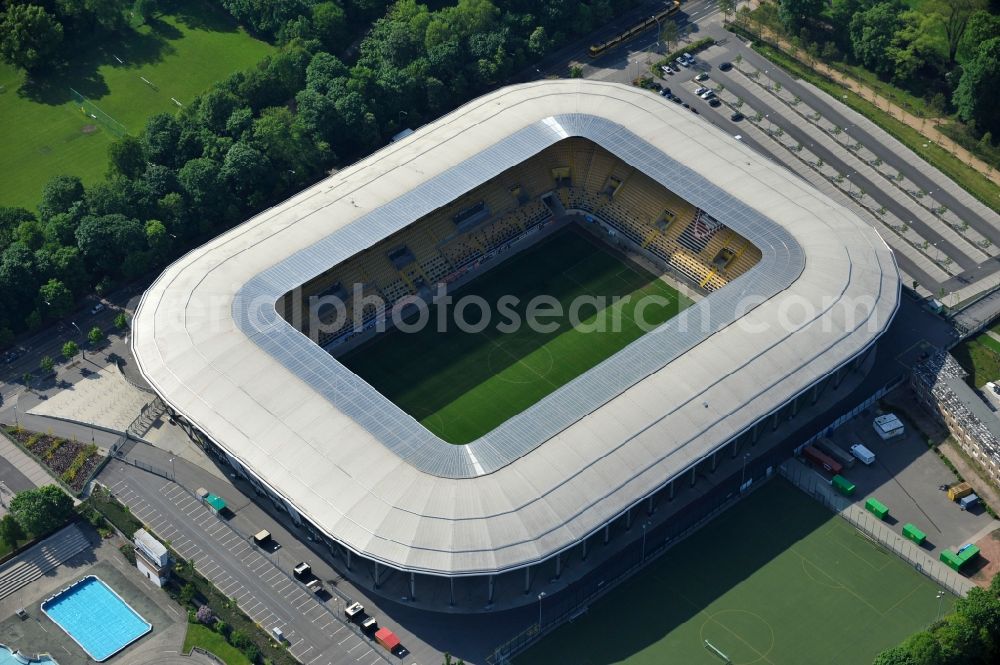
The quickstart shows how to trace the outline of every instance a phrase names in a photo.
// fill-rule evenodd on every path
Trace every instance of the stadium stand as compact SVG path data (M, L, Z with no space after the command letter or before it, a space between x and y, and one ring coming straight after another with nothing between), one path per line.
M408 296L427 297L437 283L449 283L477 266L484 258L496 255L552 217L554 208L601 224L609 234L626 240L693 286L706 292L716 290L753 267L761 257L760 251L748 241L609 152L584 139L570 138L559 142L427 216L364 253L338 265L303 288L306 295L325 293L333 285L362 284L364 295L381 295L388 309ZM324 348L351 338L355 326L369 324L376 314L368 308L358 321L350 317L342 328L316 336ZM309 315L301 316L301 329L308 333ZM546 204L541 197L551 193L556 196Z

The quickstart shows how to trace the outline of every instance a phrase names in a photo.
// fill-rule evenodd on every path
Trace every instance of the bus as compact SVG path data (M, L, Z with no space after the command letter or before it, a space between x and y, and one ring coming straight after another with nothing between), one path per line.
M630 40L637 35L654 26L659 24L659 22L675 14L680 9L680 4L679 0L673 0L671 6L653 15L634 25L624 32L619 34L607 41L602 43L593 45L589 47L589 57L595 58L620 45Z

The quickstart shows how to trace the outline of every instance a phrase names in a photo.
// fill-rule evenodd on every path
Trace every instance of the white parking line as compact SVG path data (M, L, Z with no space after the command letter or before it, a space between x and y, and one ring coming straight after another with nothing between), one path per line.
M373 649L369 648L370 649L356 659L356 661L359 661L373 651Z
M359 647L363 647L366 643L359 641L358 644L348 649L346 653L350 653Z

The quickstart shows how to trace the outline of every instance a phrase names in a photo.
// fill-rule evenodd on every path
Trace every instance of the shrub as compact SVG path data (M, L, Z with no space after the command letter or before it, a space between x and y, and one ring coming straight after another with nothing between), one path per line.
M260 653L259 649L256 645L251 643L244 648L242 650L244 654L251 663L257 663L259 659Z
M229 642L235 647L241 650L245 650L245 648L252 645L250 638L241 630L237 629L232 631L229 636Z
M123 555L132 565L136 565L136 557L134 549L132 545L126 543L120 546L120 550Z
M211 627L218 633L224 636L228 636L230 631L230 627L228 623L220 619L215 622L215 624Z
M215 620L214 612L206 605L201 605L198 609L195 617L198 622L207 626L211 626Z

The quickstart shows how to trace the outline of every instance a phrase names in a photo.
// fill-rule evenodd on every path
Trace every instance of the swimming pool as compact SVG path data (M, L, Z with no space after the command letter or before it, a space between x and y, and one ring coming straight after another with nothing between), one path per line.
M54 595L41 604L42 611L63 630L95 661L102 662L152 630L152 626L97 576L90 575Z
M51 665L59 665L47 655L42 655L31 658L22 654L19 652L15 652L5 645L0 644L0 665L34 665L38 664Z

